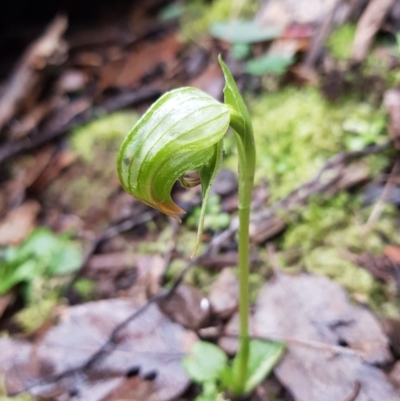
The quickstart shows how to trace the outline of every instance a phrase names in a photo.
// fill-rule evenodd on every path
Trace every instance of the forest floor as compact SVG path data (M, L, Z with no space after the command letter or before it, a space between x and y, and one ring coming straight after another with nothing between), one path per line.
M192 259L201 204L201 188L173 187L173 199L187 212L181 225L124 193L117 176L116 155L124 138L152 102L170 89L192 85L221 100L224 80L217 58L220 53L233 73L248 106L254 128L257 153L255 187L252 206L250 275L251 337L285 344L285 351L271 373L251 394L248 400L315 401L400 400L400 78L399 7L395 1L307 1L234 2L215 0L211 2L121 1L96 4L85 0L80 7L49 17L31 18L30 23L11 21L0 37L0 344L0 401L40 399L98 401L129 400L229 400L216 379L211 390L190 380L181 360L199 339L218 345L229 357L236 353L238 332L237 217L237 159L232 135L225 138L223 168L216 178L206 211L205 230L197 256Z

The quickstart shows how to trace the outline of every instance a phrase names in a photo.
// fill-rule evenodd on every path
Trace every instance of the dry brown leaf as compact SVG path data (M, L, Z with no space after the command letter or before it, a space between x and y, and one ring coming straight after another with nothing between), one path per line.
M400 265L400 247L393 245L389 245L384 248L384 254L394 263Z
M11 350L8 356L6 382L9 393L14 393L27 389L33 395L39 397L53 397L57 400L68 401L77 398L87 401L115 401L121 399L121 390L126 391L132 399L155 401L172 400L184 391L189 382L180 360L197 338L195 334L172 322L162 314L155 304L150 305L138 316L123 327L103 351L93 359L93 355L106 343L114 329L137 311L137 307L132 301L121 299L104 301L93 302L65 309L59 324L50 330L34 344L29 353L24 349L21 355L13 353L15 362L10 367Z
M400 361L398 361L394 366L390 373L390 379L393 384L400 393Z
M326 15L336 3L336 0L327 0L323 1L319 0L270 0L264 2L264 6L259 11L256 16L257 21L265 25L271 25L283 29L292 23L306 24L311 23L318 23L322 21Z
M14 364L23 362L25 363L29 360L29 356L32 350L32 346L28 342L16 340L9 338L0 338L0 376L4 376L14 365Z
M339 285L324 277L303 274L298 276L279 274L264 286L258 298L252 326L254 336L287 339L287 353L275 369L275 374L284 386L289 389L297 401L330 401L345 400L353 394L356 383L361 385L356 401L371 400L400 401L400 395L396 392L384 373L372 365L387 363L392 359L388 348L388 339L378 321L367 309L351 305L345 292Z
M181 49L182 45L175 33L160 40L153 42L146 42L139 48L134 49L127 57L125 61L119 60L106 64L102 69L100 75L100 84L101 89L105 89L109 87L130 87L135 86L139 83L140 79L153 70L160 64L167 64L175 60L177 52Z
M8 307L15 299L15 292L12 290L1 296L0 297L0 318L2 317L5 311Z
M26 202L17 208L10 211L3 220L0 221L0 246L11 245L17 245L27 237L36 226L36 218L40 209L40 204L34 200Z
M174 321L177 322L185 327L196 330L205 325L209 319L210 311L209 302L198 289L184 284L181 284L173 294L172 296L158 303L162 311Z
M117 252L112 253L102 254L92 256L87 265L87 277L94 279L98 282L97 291L99 296L103 298L107 297L114 296L116 292L124 291L122 295L131 297L137 300L146 301L148 297L159 292L161 280L165 270L165 263L163 258L158 255L135 255L131 253Z
M224 85L224 80L220 66L216 63L209 65L201 74L194 79L189 82L188 85L202 90L210 95L215 98L220 98Z
M384 320L383 324L385 331L389 338L390 339L391 347L394 353L397 357L400 357L400 319L388 318Z
M219 275L216 281L212 286L209 297L209 300L211 305L212 311L224 319L228 317L237 309L238 305L238 298L239 286L238 279L232 272L230 268L225 268Z
M60 174L60 172L72 164L76 159L74 153L69 150L64 150L57 152L53 153L52 157L49 162L43 170L40 175L37 176L30 187L30 191L31 190L36 193L40 193L48 184Z

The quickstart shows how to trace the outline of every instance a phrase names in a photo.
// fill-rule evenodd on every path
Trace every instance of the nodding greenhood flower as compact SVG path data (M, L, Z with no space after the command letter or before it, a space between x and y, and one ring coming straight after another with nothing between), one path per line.
M233 372L232 388L235 395L245 395L248 375L249 345L248 322L248 281L250 208L254 181L255 160L256 154L252 127L249 114L231 73L221 58L218 58L225 78L224 103L220 103L202 91L192 88L182 88L166 93L145 113L125 139L119 151L117 164L120 181L127 192L148 205L178 220L184 211L172 201L171 191L174 184L178 179L184 187L189 188L196 185L200 182L202 187L203 203L200 216L196 247L193 254L197 251L204 223L205 209L211 186L222 160L223 146L223 137L231 125L238 153L239 179L238 204L239 226L238 254L240 298L240 343L236 366ZM198 170L198 177L186 173Z
M185 187L197 185L200 181L184 177L185 173L192 170L198 170L202 187L203 198L207 198L210 187L218 169L222 156L222 139L230 125L230 112L228 106L217 101L209 95L198 89L188 87L174 90L165 94L145 113L125 139L120 149L117 162L119 177L124 189L133 196L144 203L180 221L179 214L186 213L171 199L171 191L174 184L178 179Z

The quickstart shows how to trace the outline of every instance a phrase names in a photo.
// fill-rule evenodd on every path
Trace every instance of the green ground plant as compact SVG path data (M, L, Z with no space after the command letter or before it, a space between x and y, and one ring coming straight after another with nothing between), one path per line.
M82 260L82 256L80 251L76 244L65 235L59 236L44 228L38 228L32 232L25 242L16 247L8 247L0 250L0 295L5 293L18 284L25 284L24 293L29 300L36 280L68 274L73 272L79 268Z
M25 333L31 333L41 325L49 316L53 308L60 300L60 293L70 275L79 268L82 262L82 253L80 248L67 234L57 235L45 228L36 228L20 246L10 246L0 250L0 296L18 285L25 300L25 307L14 315L14 320Z
M223 140L228 128L232 128L238 155L239 173L239 192L238 196L239 226L238 234L239 260L239 350L232 364L228 365L218 351L208 352L210 366L205 360L200 363L205 374L219 358L221 369L211 378L204 379L193 374L193 370L199 373L195 351L192 363L186 362L192 378L204 384L204 391L208 391L210 380L218 381L224 390L228 390L237 396L248 394L262 380L279 358L283 350L283 344L266 341L250 341L248 325L249 315L249 223L256 157L253 130L249 114L230 71L220 57L219 61L225 77L224 103L220 103L202 91L192 88L182 88L166 93L145 113L125 139L118 154L117 167L121 183L126 191L144 203L180 221L179 215L185 212L171 199L171 189L178 179L183 186L188 188L201 183L203 202L199 218L196 252L204 225L207 201L213 181L221 164L223 153ZM190 171L199 171L199 179L184 175ZM263 352L251 351L263 343ZM210 349L209 344L201 344L196 346Z

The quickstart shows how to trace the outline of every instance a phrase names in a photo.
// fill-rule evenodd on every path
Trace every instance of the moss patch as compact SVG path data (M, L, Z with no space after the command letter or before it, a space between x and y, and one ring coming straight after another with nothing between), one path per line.
M339 60L344 59L348 59L351 57L352 45L354 40L356 29L356 24L345 24L340 27L335 31L331 34L327 41L326 45L333 57Z
M191 40L196 40L202 35L208 33L209 26L214 22L225 21L230 18L236 7L237 1L223 0L215 0L211 2L207 2L203 0L192 0L187 3L187 7L181 20L181 29L185 37ZM247 0L242 2L239 14L234 17L251 18L260 7L260 0Z
M75 154L81 157L86 163L94 163L94 168L101 170L105 168L104 164L105 160L98 159L98 156L105 156L111 153L116 154L122 141L138 120L138 114L131 112L119 112L101 117L94 121L80 127L73 131L71 135L71 146Z
M327 102L317 89L311 87L299 89L294 87L286 87L279 92L266 94L258 98L252 98L248 102L254 129L257 150L256 183L266 179L270 185L271 201L275 201L285 196L300 184L312 178L329 157L343 150L358 150L369 144L385 141L388 137L385 130L386 114L382 109L374 108L368 104L349 99L337 104ZM227 156L225 160L226 165L233 169L237 170L236 159L233 155L233 143L231 138L227 138L225 149Z
M363 208L359 198L345 193L342 193L330 200L315 199L303 210L299 220L290 224L282 240L281 249L295 253L296 257L285 262L287 267L302 267L311 272L328 276L349 290L351 294L363 299L384 314L386 306L382 308L390 299L390 289L376 282L367 270L360 268L349 261L349 255L367 252L376 255L382 254L384 246L388 243L395 244L400 244L400 235L397 227L398 223L395 211L388 205L380 219L372 226L367 228L366 223L371 212L371 207Z
M63 209L86 219L97 219L108 198L119 185L116 169L116 159L119 148L123 140L138 119L138 114L131 112L118 112L98 119L75 130L71 136L71 148L78 157L78 161L70 168L58 177L45 191L44 198L51 206L58 205Z

